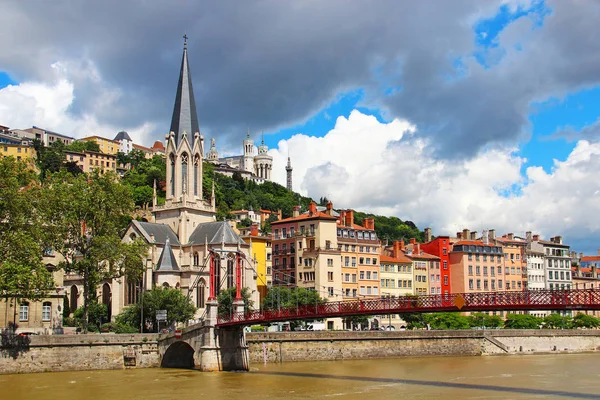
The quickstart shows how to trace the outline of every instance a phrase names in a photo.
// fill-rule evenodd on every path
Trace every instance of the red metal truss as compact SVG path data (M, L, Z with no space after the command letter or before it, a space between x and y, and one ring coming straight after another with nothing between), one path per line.
M574 289L572 290L542 290L502 292L457 293L444 295L428 295L329 302L319 304L284 308L273 310L259 310L243 313L237 313L218 317L218 326L257 324L282 321L308 319L317 319L363 315L377 315L420 312L481 311L571 310L600 310L600 289Z

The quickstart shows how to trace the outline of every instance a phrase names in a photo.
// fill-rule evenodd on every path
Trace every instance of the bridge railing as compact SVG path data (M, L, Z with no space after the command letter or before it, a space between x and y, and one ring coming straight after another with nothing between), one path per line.
M222 315L218 317L218 325L230 325L260 323L302 319L311 319L360 315L373 315L395 313L419 312L460 311L544 310L589 309L600 309L600 289L572 289L570 290L543 290L492 292L458 293L441 295L430 295L391 297L330 302L292 307L287 307L271 310L258 310L230 315Z

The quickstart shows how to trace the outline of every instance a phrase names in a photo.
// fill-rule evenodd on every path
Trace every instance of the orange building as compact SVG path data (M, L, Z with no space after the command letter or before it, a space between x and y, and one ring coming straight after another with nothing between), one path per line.
M504 257L505 290L515 291L526 290L528 286L527 281L527 266L526 255L527 243L525 239L515 237L511 232L498 238L493 238L493 232L490 241L502 246Z
M455 243L449 257L450 265L450 281L452 293L465 293L495 291L504 291L506 280L504 272L504 255L501 246L493 244L485 243L480 240L461 240Z
M337 243L341 252L342 268L342 289L344 299L360 297L374 297L380 295L380 283L379 278L381 246L375 231L373 218L365 218L362 225L354 224L354 210L342 210L337 221Z

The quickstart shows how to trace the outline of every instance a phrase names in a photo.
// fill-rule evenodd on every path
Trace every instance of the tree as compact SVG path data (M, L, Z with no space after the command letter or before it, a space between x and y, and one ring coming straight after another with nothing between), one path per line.
M232 287L227 289L221 290L217 297L218 307L218 315L231 315L233 312L233 303L235 299L236 293L236 287ZM244 311L249 312L253 306L253 303L250 299L250 293L248 288L244 287L241 291L241 295L244 303Z
M544 328L549 329L570 329L572 326L572 318L569 316L564 316L557 313L553 313L543 318L543 324Z
M136 205L142 206L152 203L153 197L153 188L149 186L142 186L134 188L133 193L133 198Z
M600 326L600 319L590 315L582 313L579 313L573 318L572 325L575 328L596 328Z
M444 312L440 313L425 314L424 318L425 322L430 324L431 329L442 330L448 330L469 329L471 326L468 317L464 316L459 313L453 312Z
M40 186L34 171L23 161L17 160L12 157L0 158L0 297L13 299L15 312L12 318L16 319L17 304L20 300L37 299L42 297L55 286L51 274L42 262L43 251L46 247L45 238L44 221L40 214Z
M88 313L88 331L99 332L103 323L109 322L108 307L104 304L98 304L97 299L93 299L89 304ZM84 311L83 306L74 311L73 316L76 326L82 328L84 320L83 315Z
M58 172L63 166L65 159L64 149L65 145L62 141L56 141L46 148L42 142L37 139L33 140L33 146L36 153L36 163L40 171L40 176L43 181L46 178L47 174Z
M494 316L482 313L475 313L468 317L469 321L471 327L499 328L503 327L503 320L498 316Z
M237 227L250 227L253 223L251 219L249 218L245 218L243 219L237 223Z
M407 326L406 326L408 330L415 329L420 329L425 328L427 323L425 320L423 313L400 313L399 316L402 320L406 322Z
M75 152L81 153L85 151L97 152L101 152L99 145L93 141L74 141L65 147L65 150Z
M262 302L261 307L265 310L276 310L281 308L305 306L309 305L322 304L326 302L326 300L321 298L318 292L314 290L310 290L302 287L291 288L284 286L275 286L270 288Z
M157 310L167 310L167 326L171 325L177 322L186 322L193 319L196 309L189 299L178 289L170 288L155 287L151 290L147 291L142 294L142 300L128 307L120 314L116 318L117 324L123 324L139 329L141 322L141 305L143 304L144 325L145 329L155 330L156 314Z
M147 244L140 239L127 244L121 241L123 230L121 223L124 217L133 211L133 203L129 189L120 183L113 173L100 174L96 172L74 176L64 172L52 175L44 189L42 196L44 200L44 215L46 223L45 229L52 239L52 247L64 257L65 261L60 265L68 272L75 272L82 277L83 285L83 331L88 332L88 308L96 287L102 280L122 276L135 281L141 277L143 269L142 257L147 251Z
M533 315L527 314L507 314L506 319L504 323L504 327L508 329L536 329L540 328L542 321L541 319Z

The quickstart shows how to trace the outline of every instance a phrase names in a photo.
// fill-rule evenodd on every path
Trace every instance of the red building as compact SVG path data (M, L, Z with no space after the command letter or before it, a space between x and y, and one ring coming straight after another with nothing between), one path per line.
M436 256L440 258L441 289L443 294L451 293L450 284L450 264L449 255L452 250L452 245L449 236L439 236L434 239L420 245L421 250L425 252ZM430 238L430 233L426 232L426 239Z

